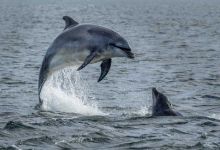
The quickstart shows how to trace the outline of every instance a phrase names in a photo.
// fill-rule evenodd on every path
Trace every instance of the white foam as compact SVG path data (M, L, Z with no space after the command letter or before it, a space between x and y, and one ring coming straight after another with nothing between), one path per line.
M124 112L123 115L126 114L128 114L130 116L140 116L141 117L146 116L150 116L151 115L151 111L150 106L144 105L146 106L142 106L137 110L130 111L128 112Z
M143 116L150 115L151 113L151 111L150 106L146 106L148 105L141 107L137 112L138 115Z
M105 113L104 113L98 109L97 105L92 99L88 100L88 87L86 83L82 79L81 81L80 75L78 71L76 71L76 67L72 68L65 68L62 70L55 72L48 78L43 87L40 96L43 101L42 108L42 110L47 111L60 112L75 113L85 115L105 115Z
M219 120L220 120L220 114L213 114L208 117L213 118Z

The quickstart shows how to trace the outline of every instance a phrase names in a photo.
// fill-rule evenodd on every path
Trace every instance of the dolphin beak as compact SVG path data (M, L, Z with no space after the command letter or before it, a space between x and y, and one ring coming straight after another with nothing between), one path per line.
M134 59L134 54L132 53L130 47L129 49L125 48L119 48L126 53L128 58L133 59Z
M152 92L155 96L156 94L157 96L158 92L156 88L152 88Z
M152 94L153 104L153 108L156 104L158 99L157 98L157 97L159 93L156 88L152 88Z
M152 96L154 97L153 100L155 98L156 100L156 96L157 97L159 93L156 88L152 88Z

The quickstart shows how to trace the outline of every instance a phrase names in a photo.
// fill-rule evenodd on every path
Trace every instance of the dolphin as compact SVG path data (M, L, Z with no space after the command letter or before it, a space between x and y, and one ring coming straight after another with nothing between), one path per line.
M45 55L40 69L38 87L38 92L40 104L42 103L40 96L41 91L44 84L47 79L53 72L68 66L79 66L78 71L82 69L86 66L91 63L95 63L101 61L101 74L98 80L99 83L108 73L111 66L111 62L113 57L126 57L132 59L134 58L134 54L131 51L131 49L128 43L122 36L115 32L107 28L101 26L86 24L80 24L68 16L64 16L63 19L65 22L65 27L62 33L58 35L49 47Z
M159 92L158 92L156 88L152 88L152 95L153 101L152 112L152 116L183 116L180 113L173 110L172 107L171 103L170 103L165 95Z

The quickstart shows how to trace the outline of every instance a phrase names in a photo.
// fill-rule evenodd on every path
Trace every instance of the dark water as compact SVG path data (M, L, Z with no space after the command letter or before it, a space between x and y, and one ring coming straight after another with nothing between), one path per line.
M40 1L28 0L19 1L13 0L1 0L0 9L0 117L0 149L135 149L220 149L220 14L220 0L215 0L111 0L73 0L54 1L52 0ZM86 80L92 102L96 103L100 111L109 115L97 115L93 116L71 113L44 112L34 109L38 102L37 87L39 68L46 50L55 37L64 29L64 23L62 19L64 15L72 16L77 22L96 24L108 27L118 32L128 40L136 56L135 60L117 58L113 60L112 67L106 79L100 83L96 82L100 72L99 64L90 65L80 72L82 79ZM152 104L151 95L151 87L157 87L168 96L176 109L184 115L184 117L164 117L150 118L148 108Z

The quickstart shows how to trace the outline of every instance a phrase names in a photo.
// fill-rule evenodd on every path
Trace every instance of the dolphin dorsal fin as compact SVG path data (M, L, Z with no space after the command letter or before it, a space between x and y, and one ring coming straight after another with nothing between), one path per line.
M65 21L65 26L64 31L66 28L70 28L69 27L78 25L79 23L74 20L70 17L68 16L63 16L63 20Z

